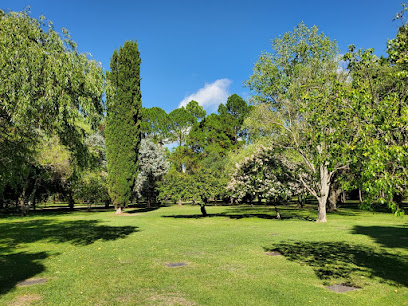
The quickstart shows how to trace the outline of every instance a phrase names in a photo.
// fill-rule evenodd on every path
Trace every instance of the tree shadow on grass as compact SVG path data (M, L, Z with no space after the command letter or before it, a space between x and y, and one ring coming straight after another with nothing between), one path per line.
M260 207L239 206L235 207L231 207L224 212L212 214L208 213L206 217L221 217L233 219L254 218L266 219L271 220L276 219L276 212L274 207L268 206ZM279 206L279 211L281 216L281 220L296 219L308 221L315 221L315 218L311 216L316 214L316 212L308 210L304 210L294 209L287 207L283 207ZM167 215L161 216L166 218L187 219L199 219L205 217L201 214L195 214L185 215L182 214L178 215Z
M312 267L317 276L327 284L330 280L335 280L358 287L364 286L364 279L369 279L378 278L382 281L394 285L397 283L404 286L408 286L408 258L385 252L381 252L366 246L354 245L343 242L290 242L273 245L272 247L264 247L265 251L277 251L281 253L289 260L298 262Z
M154 207L148 207L132 208L126 209L126 211L125 212L129 214L134 214L148 212L156 210L160 208L161 207L156 206Z
M408 248L408 226L403 227L381 226L354 226L352 232L353 234L357 234L366 235L372 237L376 242L384 247L393 248Z
M5 223L0 224L0 244L12 246L22 243L32 243L40 240L44 240L55 243L61 243L68 242L74 245L82 246L91 244L98 240L102 240L106 241L124 238L134 232L138 232L138 227L130 226L116 226L100 225L100 220L86 220L64 221L58 221L51 219L38 219L34 220L30 220L17 222Z
M41 261L49 257L49 253L45 252L30 253L26 252L19 252L6 255L0 255L0 295L5 294L12 289L21 281L31 278L45 270L45 268Z
M41 252L35 253L23 252L15 253L15 249L21 244L33 243L41 240L53 243L70 243L77 246L83 246L91 244L98 240L107 241L124 238L133 233L138 231L138 228L133 226L113 226L101 225L99 220L94 220L56 221L52 219L34 219L0 224L0 294L4 294L16 286L17 282L33 277L37 274L45 270L45 268L41 262L50 255L46 252Z

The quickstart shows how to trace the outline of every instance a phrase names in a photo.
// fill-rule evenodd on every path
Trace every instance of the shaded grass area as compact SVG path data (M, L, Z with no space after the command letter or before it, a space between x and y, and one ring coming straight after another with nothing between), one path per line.
M198 206L185 205L160 208L129 207L123 216L116 216L113 211L76 212L63 213L40 211L27 217L0 218L0 305L6 305L27 296L40 297L34 303L49 305L241 305L387 305L403 305L408 299L408 272L407 217L398 218L391 214L367 212L345 208L329 215L327 224L314 223L317 214L316 207L309 205L301 211L294 206L278 206L283 219L277 221L274 207L241 205L237 206L207 206L210 218L202 218ZM341 294L329 291L324 287L338 283L353 285L361 289ZM46 283L27 287L16 287L18 282L32 277L48 279ZM267 256L264 252L279 251L284 256ZM168 267L176 263L183 263L184 266Z
M260 206L252 206L240 205L242 206L227 207L224 212L216 213L208 213L206 217L201 214L191 214L187 215L183 214L173 215L164 215L163 217L169 218L184 219L194 219L210 217L227 217L231 219L255 218L266 219L276 219L276 212L274 207L264 205ZM305 209L301 210L294 207L288 206L283 206L278 209L281 215L281 220L291 219L295 219L309 221L314 221L315 219L313 209Z
M325 281L324 284L329 285L331 280L358 287L364 287L364 278L375 278L381 282L387 282L392 285L408 286L408 257L389 253L385 251L376 250L375 248L342 242L335 242L305 241L301 242L280 243L271 247L265 247L265 251L278 251L284 255L289 260L302 263L312 267L318 278Z
M384 247L391 248L404 248L408 249L408 225L403 226L399 227L393 226L368 226L358 225L353 227L353 234L359 234L366 235L373 238L376 243Z
M107 241L123 238L132 233L138 231L137 227L131 226L113 226L101 225L99 220L84 220L62 221L51 219L30 219L21 218L18 222L0 223L0 294L6 293L11 289L19 282L34 276L45 270L44 266L41 262L50 256L50 252L14 252L23 245L30 244L41 241L48 243L69 243L78 246L82 246L91 244L98 240ZM55 252L51 255L56 256L60 254Z

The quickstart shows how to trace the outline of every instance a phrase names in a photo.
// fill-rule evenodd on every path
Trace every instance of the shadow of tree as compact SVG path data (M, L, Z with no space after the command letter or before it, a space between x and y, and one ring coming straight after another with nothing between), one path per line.
M0 255L0 295L4 294L14 288L18 282L31 278L45 270L44 265L39 262L45 259L50 255L46 252L31 253L23 252L9 254L5 256Z
M41 240L45 240L56 243L68 242L77 245L88 245L98 240L115 240L120 238L124 238L134 232L138 232L138 227L130 226L115 226L99 225L100 221L96 220L57 221L52 219L37 219L35 220L30 220L17 222L5 223L0 224L0 244L12 246L22 243L30 243Z
M212 214L208 213L206 217L226 217L232 219L255 218L266 219L270 220L277 219L276 216L275 208L270 206L258 207L245 207L240 206L236 207L232 207L228 209L225 212ZM297 209L286 207L279 207L279 211L281 215L281 220L294 219L309 221L315 221L315 218L312 217L313 214L316 215L316 212L308 210L299 211L299 209ZM181 215L167 215L161 216L166 218L197 219L204 218L203 214L195 214L185 215L179 214Z
M31 243L43 240L54 243L70 243L74 245L81 246L89 245L99 240L109 241L124 238L133 233L138 231L138 227L130 226L114 226L100 225L98 220L89 220L59 221L51 219L34 219L0 224L0 294L4 294L16 286L17 282L33 277L46 269L40 262L51 255L46 252L31 253L25 252L15 253L15 249L21 244Z
M148 207L132 208L126 209L126 213L131 214L141 213L148 212L156 210L160 208L159 206L155 206L153 207Z
M278 244L271 247L264 247L265 251L277 251L281 253L289 260L299 262L312 267L318 277L326 282L333 280L338 280L358 287L361 286L362 279L379 277L382 281L389 282L393 284L398 283L405 286L408 286L408 258L384 252L379 252L370 247L353 245L343 242L291 242Z
M402 227L380 226L354 226L352 232L354 234L360 234L369 236L373 238L379 244L385 247L392 248L408 248L408 226Z

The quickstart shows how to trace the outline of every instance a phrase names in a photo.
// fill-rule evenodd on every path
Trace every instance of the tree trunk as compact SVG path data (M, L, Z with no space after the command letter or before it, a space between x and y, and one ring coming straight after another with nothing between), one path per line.
M320 197L318 200L318 217L317 222L327 222L326 211L326 207L327 197Z
M337 206L338 200L341 194L342 194L342 190L339 188L339 184L337 183L332 183L330 186L330 191L328 199L329 208L328 209L329 212L332 212L337 210Z
M28 207L32 205L34 210L35 210L35 198L36 192L38 188L38 186L40 182L40 178L37 178L35 181L32 192L31 193L28 199Z
M402 206L403 196L401 193L397 193L393 195L393 200L396 204L399 209Z
M20 211L22 216L26 216L27 214L27 212L25 202L26 192L28 184L28 180L24 186L23 191L18 201L20 207Z
M305 204L306 195L305 192L300 192L302 193L298 194L298 208L304 208Z
M280 213L279 213L276 203L274 205L276 213L276 217L277 219L281 219Z
M122 207L120 206L119 205L116 209L116 215L118 215L122 214L123 210L122 212Z
M361 188L359 188L358 192L359 190L359 202L362 203L363 201Z
M0 198L0 209L3 209L4 207L4 202L3 198Z
M330 177L327 166L321 164L320 169L320 196L317 197L318 203L318 215L317 222L327 222L326 211L327 198L328 198L330 187Z
M74 204L75 202L71 193L68 195L68 205L70 210L73 210L74 208Z
M203 216L206 217L207 215L207 214L206 210L205 205L200 205L200 209Z
M178 206L182 206L182 200L181 197L178 201Z
M109 200L105 200L105 208L108 209L109 207Z

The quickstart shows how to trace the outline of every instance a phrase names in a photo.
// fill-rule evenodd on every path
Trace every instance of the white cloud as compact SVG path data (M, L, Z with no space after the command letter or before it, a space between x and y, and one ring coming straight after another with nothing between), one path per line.
M212 111L216 110L217 106L221 103L225 103L229 95L228 89L232 82L231 80L225 78L223 79L219 79L212 83L206 83L203 88L201 88L196 92L186 97L179 103L179 107L185 106L192 100L197 101L204 109Z

